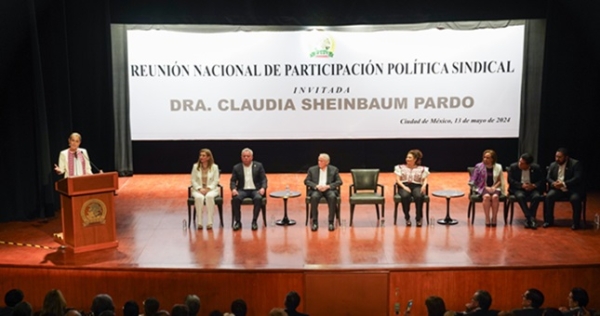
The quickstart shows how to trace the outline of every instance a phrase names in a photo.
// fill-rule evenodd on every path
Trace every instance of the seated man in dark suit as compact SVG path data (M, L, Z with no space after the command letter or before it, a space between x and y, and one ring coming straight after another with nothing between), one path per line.
M544 176L539 165L533 163L533 156L528 153L523 153L518 162L510 165L508 173L509 193L514 195L522 210L526 218L525 224L525 228L537 229L537 224L535 219L538 206L542 198L542 194L545 188L545 181ZM531 201L530 206L527 205L527 201Z
M560 307L559 310L566 316L575 316L588 315L590 314L586 307L589 302L589 297L587 292L584 288L574 287L570 292L568 296L568 301L569 307Z
M546 179L549 185L549 190L546 196L544 215L544 228L554 225L554 206L557 199L568 197L573 209L573 223L571 228L575 230L580 228L580 222L582 206L583 190L583 174L581 164L576 160L569 157L568 152L566 148L559 148L555 155L555 161L549 167Z
M534 288L530 288L522 296L522 305L521 309L514 310L513 312L515 316L541 316L544 310L540 308L544 301L544 297L543 293L539 290Z
M248 197L252 198L254 207L253 211L252 230L258 230L257 220L262 204L262 199L266 192L267 184L267 180L265 170L261 163L253 161L253 151L248 148L242 149L241 158L242 162L237 164L233 168L230 182L230 186L232 197L232 215L234 220L233 227L234 231L241 229L241 204L244 198Z
M307 176L304 182L309 188L309 193L311 205L311 213L312 223L311 230L315 232L318 228L318 205L321 197L325 197L327 201L329 209L328 226L329 231L333 231L335 228L334 223L336 208L337 197L339 193L339 188L342 184L342 181L339 175L339 170L335 166L329 165L330 159L329 154L321 153L318 158L318 165L310 167L308 170Z

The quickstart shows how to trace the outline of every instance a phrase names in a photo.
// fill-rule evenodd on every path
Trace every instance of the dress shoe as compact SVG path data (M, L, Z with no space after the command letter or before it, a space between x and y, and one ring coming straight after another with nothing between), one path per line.
M251 229L255 231L256 230L258 229L258 226L256 222L252 222Z
M207 231L208 230L212 230L212 224L210 224L206 226Z
M311 231L317 231L318 229L318 225L316 224L312 224L311 229Z
M235 231L240 230L242 226L241 223L237 222L235 222L233 226L233 230Z
M576 224L573 224L571 227L572 230L577 230L581 229L580 225Z
M422 222L423 221L419 220L416 222L416 226L418 227L422 227Z
M535 220L536 219L533 219L529 221L530 225L530 228L535 230L536 228L537 230L537 224Z
M198 231L199 230L202 230L203 228L203 227L201 224L197 226Z
M526 220L524 224L524 226L526 229L530 229L532 228L531 223L529 220Z
M542 226L543 228L547 228L552 226L553 225L549 222L544 222Z
M411 222L410 220L406 220L406 226L410 227L412 223Z
M335 227L333 223L330 223L328 226L328 230L330 231L334 231L335 229Z

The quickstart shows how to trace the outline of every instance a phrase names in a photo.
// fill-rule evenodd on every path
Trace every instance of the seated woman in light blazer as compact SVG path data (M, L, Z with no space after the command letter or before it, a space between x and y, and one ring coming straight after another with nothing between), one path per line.
M192 192L195 201L197 229L203 229L203 225L206 224L202 211L204 204L206 204L207 214L207 223L206 227L208 230L212 229L213 223L213 217L215 206L215 197L219 195L218 185L219 183L219 171L218 166L214 163L214 159L212 153L209 149L201 149L198 162L194 164L191 174Z
M497 215L499 208L499 197L504 191L505 182L504 179L502 166L497 161L497 156L495 150L488 149L483 152L483 161L475 165L470 181L473 185L477 193L483 197L483 205L485 216L485 222L487 227L496 227L497 223ZM492 211L490 217L490 207Z

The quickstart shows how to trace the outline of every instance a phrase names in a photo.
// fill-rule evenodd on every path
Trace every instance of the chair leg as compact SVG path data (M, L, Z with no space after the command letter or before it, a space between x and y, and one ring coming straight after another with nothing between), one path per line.
M224 227L223 222L223 205L221 204L217 206L218 208L220 223L220 227Z
M504 223L506 226L507 222L509 208L509 205L506 203L510 203L511 202L504 202L503 213Z
M470 201L468 207L467 218L469 219L471 216L471 206L473 202Z
M309 218L309 205L310 204L306 203L306 215L305 226L309 225L308 224Z
M381 218L384 219L385 217L385 203L382 203L381 214Z
M192 210L191 209L191 205L188 204L188 229L191 225L191 214Z
M336 203L336 215L337 219L338 227L341 227L341 203Z
M512 225L514 213L514 203L515 202L511 203L510 214L510 225Z
M430 224L429 215L429 202L425 203L426 205L426 220L428 226Z
M379 205L377 204L375 204L377 217L377 218L378 223L380 218L379 211Z
M395 203L394 216L394 225L396 225L397 221L397 217L398 207L399 203Z
M267 227L266 212L266 202L265 205L262 206L262 214L264 227Z
M355 205L353 204L351 204L350 217L350 225L348 226L352 226L353 224L353 219L354 209Z
M474 224L475 214L475 203L471 203L470 205L471 209L471 224Z

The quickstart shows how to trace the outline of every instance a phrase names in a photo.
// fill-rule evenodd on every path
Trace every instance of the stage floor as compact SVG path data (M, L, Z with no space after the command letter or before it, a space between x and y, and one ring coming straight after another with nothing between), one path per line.
M513 224L505 227L500 210L497 228L486 228L481 204L477 204L475 222L472 226L467 220L468 197L451 199L451 217L458 220L458 224L453 226L434 225L417 228L414 221L414 205L411 205L412 227L406 227L400 205L397 225L393 224L394 203L392 199L394 178L393 173L381 173L379 182L386 187L385 224L378 225L373 205L356 206L353 227L348 227L350 215L348 199L351 175L343 173L341 218L343 225L332 232L327 231L327 205L320 205L320 229L313 233L305 223L305 199L304 174L268 174L270 192L284 189L287 184L293 190L302 192L302 196L288 200L289 217L297 221L297 225L284 227L275 225L275 221L283 217L283 200L269 197L267 205L267 228L259 220L259 229L253 232L250 228L252 206L242 206L243 229L236 232L231 229L230 193L228 189L229 174L221 174L221 182L224 186L224 228L219 227L218 212L215 211L214 230L187 229L183 223L187 218L186 199L190 176L186 174L142 175L119 179L120 190L115 198L116 208L118 248L78 254L74 254L57 249L59 245L53 241L52 234L61 231L61 221L58 217L44 221L0 223L0 242L34 243L51 249L0 244L0 265L15 265L112 268L136 268L301 270L424 269L451 267L524 267L598 264L600 260L600 231L593 228L593 215L599 212L600 194L591 192L588 196L587 217L587 230L571 231L571 212L569 203L557 203L556 216L557 227L533 230L523 228L523 214L516 204ZM430 192L443 189L468 190L466 172L462 173L432 173L430 177ZM447 200L431 196L430 217L437 220L445 217ZM540 204L538 219L540 227L543 212Z

